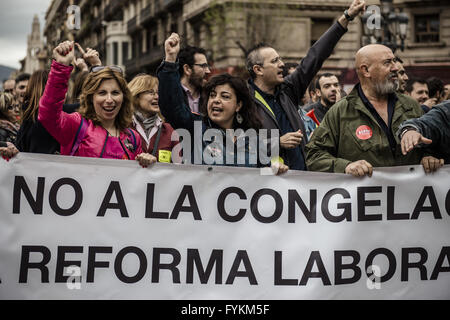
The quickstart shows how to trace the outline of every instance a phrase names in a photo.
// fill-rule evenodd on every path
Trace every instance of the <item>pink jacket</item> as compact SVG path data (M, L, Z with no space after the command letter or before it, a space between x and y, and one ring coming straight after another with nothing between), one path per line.
M68 81L73 68L72 66L67 66L53 61L44 93L40 100L38 119L49 133L61 144L61 154L65 155L69 155L79 128L82 116L78 113L66 114L62 109L68 87ZM122 159L127 159L134 160L138 154L142 153L141 139L138 133L132 129L122 131L119 138L108 136L108 132L102 126L97 126L90 120L85 119L88 123L88 127L75 155L75 156L88 157Z

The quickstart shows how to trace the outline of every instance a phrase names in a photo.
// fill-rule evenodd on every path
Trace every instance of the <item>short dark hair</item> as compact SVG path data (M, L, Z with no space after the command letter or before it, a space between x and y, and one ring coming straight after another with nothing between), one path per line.
M251 78L254 79L256 78L256 75L253 70L253 66L256 65L262 65L264 61L263 60L262 56L260 54L260 50L264 48L271 48L273 47L267 44L268 43L261 42L256 45L248 50L246 56L246 66L247 70L249 73Z
M321 78L325 77L327 78L335 76L336 78L338 77L334 74L329 72L324 72L326 73L323 73L317 76L315 82L315 89L319 89L320 91L321 87L320 86L320 82L319 82Z
M436 94L439 92L441 95L444 89L444 85L442 80L436 77L431 77L426 80L426 81L428 85L429 93L429 97L432 98L439 98L441 97L436 97Z
M184 70L183 66L186 64L190 66L192 68L195 62L195 54L202 54L206 56L206 50L202 48L191 46L190 47L189 45L180 50L177 57L179 64L179 73L181 78L184 74Z
M406 84L405 91L409 93L411 93L412 92L414 83L425 84L428 86L427 82L424 79L420 78L410 78L407 82Z
M297 68L299 64L298 63L289 62L285 63L285 64L283 68L283 77L287 77L285 76L289 75L289 70L292 68Z
M234 129L240 128L246 130L251 128L256 129L260 129L262 126L262 122L253 99L250 94L246 82L242 79L238 77L232 76L229 74L225 73L219 75L213 76L207 83L203 90L203 95L202 104L200 107L202 113L207 115L207 106L210 94L217 86L227 84L233 88L237 98L237 102L242 102L242 107L239 112L243 118L243 122L240 124L234 119L233 126Z
M16 84L21 81L25 81L30 79L31 75L28 73L23 73L21 74L20 74L16 77L15 82L16 80Z

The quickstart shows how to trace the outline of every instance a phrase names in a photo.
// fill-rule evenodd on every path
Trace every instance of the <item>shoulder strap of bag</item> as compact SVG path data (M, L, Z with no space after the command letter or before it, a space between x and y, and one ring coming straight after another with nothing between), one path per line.
M85 118L81 117L81 122L75 137L73 145L71 151L69 155L72 156L75 154L78 149L78 148L86 133L88 125L88 122L83 119Z

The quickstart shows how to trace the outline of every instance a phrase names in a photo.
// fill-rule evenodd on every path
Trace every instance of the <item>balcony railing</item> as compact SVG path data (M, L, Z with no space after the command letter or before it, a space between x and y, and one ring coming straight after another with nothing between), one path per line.
M138 30L137 21L137 16L134 16L133 18L128 21L127 26L127 31L129 34L133 33Z
M140 67L143 67L150 64L157 62L163 58L163 52L162 48L158 47L159 48L154 48L149 51L151 52L146 53L140 57L139 64Z
M151 9L150 5L141 10L140 19L141 24L143 24L149 21L152 16L151 13Z

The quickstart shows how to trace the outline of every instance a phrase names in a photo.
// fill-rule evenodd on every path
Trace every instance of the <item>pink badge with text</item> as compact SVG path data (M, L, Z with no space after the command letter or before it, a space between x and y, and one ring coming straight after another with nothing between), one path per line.
M372 130L369 126L365 125L360 125L356 130L356 137L362 140L366 140L372 137Z

